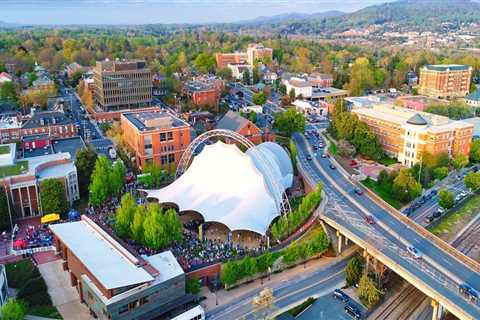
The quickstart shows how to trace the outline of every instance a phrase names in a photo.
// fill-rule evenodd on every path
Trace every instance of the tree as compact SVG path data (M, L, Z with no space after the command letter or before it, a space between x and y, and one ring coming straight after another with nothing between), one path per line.
M259 93L255 93L252 98L254 104L259 105L264 105L267 99L264 92L257 92Z
M135 212L137 205L134 197L130 193L126 193L121 200L120 207L117 209L115 217L115 230L117 234L121 237L125 237L129 235L131 230L130 226L133 222Z
M123 186L125 181L126 169L121 160L117 160L114 164L112 169L110 172L109 180L111 191L113 195L118 195L120 192Z
M222 265L220 276L221 282L228 286L229 286L233 284L238 281L238 279L243 276L241 275L240 275L238 266L236 262L232 261L228 261Z
M377 160L381 159L384 154L382 147L377 137L372 130L366 123L362 122L358 122L354 132L353 138L351 141L359 153L372 159Z
M213 70L215 63L215 58L209 55L208 53L202 52L195 58L194 63L194 67L198 70L203 73L207 73Z
M363 303L369 307L373 305L379 301L381 297L381 292L376 286L373 280L365 273L360 279L358 290L358 293L359 297Z
M354 156L356 154L356 150L354 146L350 144L347 140L343 139L337 143L337 151L339 155L345 157L349 158Z
M472 117L474 116L472 108L471 108L464 103L460 101L453 101L446 105L442 104L438 105L432 105L426 108L426 112L432 113L445 116L455 120L460 120Z
M11 228L10 219L9 207L7 195L3 186L0 186L0 230L8 230ZM10 210L12 209L10 206ZM13 216L12 214L12 218L13 220ZM14 223L14 221L11 222Z
M470 159L474 162L480 162L480 139L477 139L472 142L470 154Z
M89 202L96 206L101 205L111 194L111 190L112 190L110 182L111 172L112 170L110 161L103 154L96 159L95 168L92 174L91 178L91 182L89 187L90 193Z
M3 320L22 320L25 318L26 314L26 307L24 303L20 300L17 300L12 298L7 301L7 303L1 308L0 312L1 316L0 318Z
M42 209L44 214L49 214L53 213L62 214L66 212L67 208L67 203L64 186L60 180L53 178L41 181L40 186L40 196Z
M278 88L279 93L283 95L286 95L287 91L286 93L287 89L285 84L280 84Z
M230 81L232 80L232 71L230 68L226 67L225 68L217 69L216 73L217 77L219 77L225 80Z
M94 104L94 100L92 92L89 88L88 86L85 86L83 90L83 94L81 96L81 100L87 109L93 111Z
M260 80L260 73L258 67L254 67L252 71L252 84L257 84Z
M148 206L146 215L143 223L143 227L144 235L143 234L144 245L150 248L155 249L159 249L167 244L166 230L165 225L162 220L161 211L157 203L153 203Z
M478 192L476 191L480 190L480 172L470 172L465 176L464 180L465 186L475 192Z
M163 218L167 236L167 245L169 245L175 241L180 242L183 238L183 225L178 216L176 211L173 209L169 209L164 213Z
M361 57L356 59L351 69L350 77L350 81L347 86L347 88L350 92L350 95L355 96L363 95L366 89L369 89L373 87L375 82L374 77L373 71L367 58Z
M452 192L445 189L441 189L438 193L439 200L438 201L439 205L444 208L447 209L449 209L453 207L454 205L454 196Z
M245 69L242 74L242 79L243 83L249 85L251 82L251 78L250 71L247 69Z
M138 205L136 208L134 215L133 220L130 226L130 230L131 238L138 243L143 243L144 237L144 232L143 225L145 217L145 207L142 205Z
M435 179L442 180L448 176L448 167L438 167L433 170L433 172Z
M458 170L459 170L467 166L469 162L468 156L464 154L458 154L452 161L452 163L455 169Z
M357 256L354 256L348 263L345 269L346 277L346 281L348 286L351 286L357 283L358 283L363 271L363 267L361 259Z
M16 102L17 100L17 96L15 86L13 82L14 81L7 81L0 85L0 101L9 101Z
M282 113L275 113L275 119L274 126L281 132L290 137L294 132L298 132L303 133L305 128L305 118L303 114L297 111L293 108L289 108L288 110Z
M186 283L186 292L192 294L198 294L200 291L200 283L198 278L194 277L190 278L187 278Z
M406 168L402 168L397 176L393 182L393 186L392 190L397 199L403 202L407 202L418 197L422 191L422 187L420 183L414 178L410 170Z
M88 193L88 188L90 184L90 180L93 170L94 170L97 157L97 154L94 149L89 147L90 148L84 148L78 151L76 155L75 161L75 165L77 169L77 174L80 192L80 193L84 195Z
M296 97L295 89L293 88L292 87L288 94L291 101L293 101Z

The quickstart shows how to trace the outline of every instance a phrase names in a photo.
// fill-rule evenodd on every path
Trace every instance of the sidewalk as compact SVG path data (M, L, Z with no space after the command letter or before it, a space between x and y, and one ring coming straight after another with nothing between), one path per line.
M265 287L270 287L272 288L286 282L291 279L297 277L301 274L311 273L321 268L324 268L341 260L352 255L359 248L356 246L351 246L343 251L342 255L333 258L329 257L322 257L316 260L311 261L306 264L306 269L303 264L302 264L290 269L285 270L282 272L271 275L270 280L267 278L263 278L263 286L261 278L250 283L241 285L240 286L230 290L223 289L216 292L218 302L218 306L216 305L215 294L210 291L207 287L202 287L200 294L200 296L205 296L207 299L201 302L202 307L207 311L214 309L219 306L230 303L233 301L238 299L245 295L254 293Z

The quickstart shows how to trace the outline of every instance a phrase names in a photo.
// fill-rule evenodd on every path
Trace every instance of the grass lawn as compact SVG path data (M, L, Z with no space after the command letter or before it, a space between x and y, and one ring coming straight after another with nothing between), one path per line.
M428 230L436 235L440 235L448 233L454 228L457 223L461 223L462 219L471 218L475 215L480 211L480 195L476 195L467 201L457 209L454 209L448 213L442 218L433 223L431 226L427 227Z
M305 310L316 301L316 299L311 297L309 297L309 298L299 305L289 310L288 313L294 317L298 316L299 314Z
M11 176L18 175L27 171L28 169L28 163L27 159L22 161L18 161L13 165L0 167L0 177L6 177Z
M297 240L292 243L299 244L309 243L312 241L316 239L319 234L324 232L324 231L320 223L316 222L304 235Z
M398 163L398 161L396 159L386 156L384 157L377 162L383 165L388 166L393 165Z
M7 145L0 145L0 155L7 154L10 152L10 147Z
M374 180L368 178L360 182L362 183L362 184L374 192L379 196L385 201L395 208L399 209L404 206L401 202L394 198L393 197L390 190L385 190L380 187Z
M27 312L28 314L58 319L63 319L56 309L52 304L50 296L48 293L46 284L37 268L30 259L25 259L14 263L6 264L6 270L8 286L17 289L17 298L25 301L28 307Z

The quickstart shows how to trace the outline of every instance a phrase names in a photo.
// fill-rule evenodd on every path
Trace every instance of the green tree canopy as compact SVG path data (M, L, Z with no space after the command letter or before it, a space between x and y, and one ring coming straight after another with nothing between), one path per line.
M298 132L303 133L305 129L305 118L303 114L297 111L293 108L289 108L288 110L282 113L275 113L275 120L274 124L275 128L281 132L289 137L291 137L294 132Z
M438 201L439 205L444 208L447 209L449 209L453 207L454 205L454 195L452 192L445 189L441 189L438 193L439 200Z
M373 70L370 64L368 59L364 57L359 57L361 58L357 58L351 68L350 77L350 81L347 86L347 88L350 92L350 95L355 96L363 95L366 90L371 88L375 85L375 80Z
M448 167L437 167L439 168L435 168L433 172L436 179L441 180L442 180L448 176Z
M83 148L77 152L75 161L75 165L77 169L77 174L80 192L82 194L87 194L89 190L88 188L90 184L90 180L94 169L97 158L97 154L93 148Z
M382 294L381 292L376 286L373 280L365 273L360 279L358 290L358 293L359 297L362 301L364 303L369 307L377 303L380 299Z
M10 221L9 206L7 202L8 200L7 195L3 186L0 186L0 230L8 230L11 228ZM13 218L13 213L12 215L12 220ZM10 210L12 209L10 206ZM13 220L12 223L14 222Z
M255 93L252 98L254 104L259 105L264 105L267 99L264 92L262 90L261 92Z
M445 116L455 120L460 120L472 117L474 116L472 109L464 103L459 101L454 101L446 105L434 105L427 107L425 111L427 112Z
M464 154L458 154L452 161L452 163L455 169L459 170L467 166L469 162L468 156Z
M41 181L40 186L40 196L42 209L44 214L49 214L53 213L62 214L67 211L67 202L65 192L65 188L62 182L57 179L54 178Z
M480 189L480 172L470 172L465 176L464 180L465 186L475 192L478 192Z
M133 220L137 205L134 197L130 193L126 193L122 198L120 203L120 207L117 209L115 217L115 230L117 234L121 237L125 237L130 235L130 226L133 222Z
M110 172L109 181L112 195L118 195L120 192L125 182L126 169L121 160L116 160L113 166L113 167Z
M8 300L6 304L1 307L0 312L1 316L0 318L3 320L22 320L25 318L26 314L26 307L24 303L22 301L14 299L13 300L12 298Z
M90 195L89 200L93 205L98 206L102 204L112 193L112 186L110 183L110 179L112 170L110 161L108 160L106 156L102 155L96 159L95 167L91 177L91 181L89 189L90 191Z
M363 268L363 264L361 258L357 256L354 256L348 263L345 269L346 277L346 281L348 286L351 286L359 282L361 275L362 277Z
M403 202L407 202L420 196L422 191L422 187L420 183L415 179L410 170L406 168L402 168L396 177L393 182L393 192L398 199Z
M13 81L7 81L0 85L0 101L10 101L15 102L18 100L14 83Z
M480 139L477 139L473 141L471 145L470 158L473 162L480 162Z
M143 226L146 214L146 210L144 206L142 205L138 205L135 210L133 220L130 226L130 230L131 238L138 243L143 243L144 239L144 231Z

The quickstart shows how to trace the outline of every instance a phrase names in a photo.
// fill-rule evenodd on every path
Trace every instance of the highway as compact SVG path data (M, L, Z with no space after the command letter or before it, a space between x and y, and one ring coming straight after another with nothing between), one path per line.
M302 272L298 276L281 281L273 281L265 282L263 287L260 287L241 296L230 303L218 307L208 312L207 313L206 319L211 320L226 320L249 319L254 319L255 317L252 307L252 301L254 296L258 295L261 290L267 287L272 288L275 299L275 304L274 309L269 312L270 313L283 309L306 300L309 296L323 296L331 293L335 289L341 287L345 284L345 275L344 270L348 261L355 251L351 250L352 254L346 255L338 262L316 269L312 269L308 272Z
M310 142L302 135L296 133L293 137L297 145L299 159L308 173L310 179L324 184L326 193L332 203L328 205L324 215L325 219L340 226L343 230L363 241L365 246L369 245L373 247L389 267L407 275L415 281L414 285L428 290L430 294L451 307L454 314L461 313L465 319L480 319L480 308L477 303L473 303L458 293L458 284L467 283L478 290L480 286L480 275L455 257L425 238L364 194L360 196L354 193L355 185L337 170L333 170L328 167L331 163L328 158L322 158L320 153L315 154L311 146L320 142L313 137ZM423 253L422 259L416 259L405 250L408 245L413 246ZM373 225L369 225L364 221L367 214L372 215L377 222ZM307 160L308 155L312 156L314 160Z

